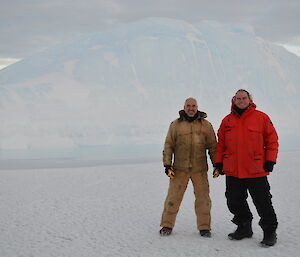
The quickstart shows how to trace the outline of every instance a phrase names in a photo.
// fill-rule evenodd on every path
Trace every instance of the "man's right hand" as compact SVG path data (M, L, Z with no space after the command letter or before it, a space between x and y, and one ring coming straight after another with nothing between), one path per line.
M219 175L223 175L225 174L223 170L223 163L215 163L214 165L213 174L213 178L217 178Z
M165 173L168 177L172 179L173 177L174 179L175 174L174 170L170 165L166 165L165 168Z

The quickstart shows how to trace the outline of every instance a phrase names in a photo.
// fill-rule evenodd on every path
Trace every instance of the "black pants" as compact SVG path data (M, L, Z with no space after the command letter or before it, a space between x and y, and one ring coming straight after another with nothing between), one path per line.
M253 219L253 216L249 208L247 201L249 191L260 218L259 224L264 231L275 231L278 225L277 218L271 200L272 196L270 193L270 186L266 177L253 178L241 179L234 177L226 176L226 191L225 195L227 199L227 205L230 211L234 216L232 222L238 225Z

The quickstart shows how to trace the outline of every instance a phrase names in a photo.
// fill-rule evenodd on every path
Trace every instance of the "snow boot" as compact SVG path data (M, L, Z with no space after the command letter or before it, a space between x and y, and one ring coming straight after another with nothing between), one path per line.
M264 231L264 233L263 240L260 242L261 246L265 247L274 246L276 244L277 240L277 235L275 231Z
M228 238L232 240L240 240L244 238L251 238L253 234L252 228L252 224L251 221L247 221L249 222L243 222L245 223L238 224L238 226L235 232L228 234Z
M199 230L201 236L204 237L210 238L211 237L211 233L210 230Z
M162 227L160 231L159 232L161 236L169 236L172 232L172 228L166 227Z

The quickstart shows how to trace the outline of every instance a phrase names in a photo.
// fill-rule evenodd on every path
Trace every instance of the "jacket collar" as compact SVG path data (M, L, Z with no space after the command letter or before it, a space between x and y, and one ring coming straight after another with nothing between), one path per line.
M200 121L208 116L207 115L205 112L202 112L198 110L197 113L198 115L196 119L194 120L200 120ZM186 121L187 119L185 117L185 112L184 110L180 110L179 112L179 116L180 116L178 119L178 121Z

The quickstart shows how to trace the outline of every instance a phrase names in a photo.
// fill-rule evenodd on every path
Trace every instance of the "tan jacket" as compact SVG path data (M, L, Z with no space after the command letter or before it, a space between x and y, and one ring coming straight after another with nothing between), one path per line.
M163 162L164 166L168 165L172 165L175 170L180 170L187 171L190 169L197 172L208 170L207 157L207 149L212 163L213 163L215 156L217 142L214 130L210 122L205 119L207 117L206 113L198 111L198 118L191 122L188 121L183 117L183 110L179 112L181 117L171 122L165 141L163 153ZM172 164L172 159L175 162Z

